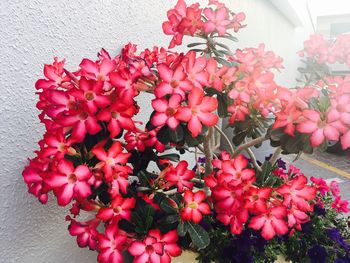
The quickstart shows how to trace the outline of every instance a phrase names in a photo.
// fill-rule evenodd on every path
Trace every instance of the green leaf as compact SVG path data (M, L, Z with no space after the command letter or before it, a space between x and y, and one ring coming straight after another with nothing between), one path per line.
M216 45L217 45L229 51L230 51L230 48L226 45L222 43L218 43L217 41Z
M190 48L201 45L204 45L206 43L195 42L197 43L191 43L186 46L189 48Z
M208 246L210 242L210 238L208 233L199 225L192 222L188 222L188 231L192 240L193 243L197 248L202 249L203 249Z
M319 110L319 108L318 99L317 99L314 97L312 97L309 101L309 105L312 109Z
M166 212L169 213L171 213L172 214L177 212L176 208L173 207L169 202L167 198L166 198L162 200L160 204L161 209Z
M166 222L171 224L177 222L178 222L179 218L178 214L173 214L166 217Z
M161 143L165 145L169 143L169 130L168 125L167 127L166 125L162 127L157 134L157 138Z
M190 49L190 51L199 52L203 52L203 50L201 49Z
M226 117L228 115L228 111L227 110L228 106L227 101L224 96L226 95L219 95L221 96L217 96L218 104L218 115L222 118Z
M167 159L171 161L178 162L180 161L180 155L179 155L175 153L170 153L172 154L167 154L159 156L157 157L160 159Z
M227 34L223 37L226 38L232 41L236 42L239 40L237 38L228 33L225 33Z
M182 141L184 137L184 133L182 125L179 125L175 130L169 129L169 137L170 141L175 142L180 142Z
M182 237L185 236L188 230L188 226L187 222L180 222L177 228L177 231L178 235Z
M231 67L232 66L231 63L230 63L224 59L223 59L219 57L214 57L215 60L219 63L225 66Z

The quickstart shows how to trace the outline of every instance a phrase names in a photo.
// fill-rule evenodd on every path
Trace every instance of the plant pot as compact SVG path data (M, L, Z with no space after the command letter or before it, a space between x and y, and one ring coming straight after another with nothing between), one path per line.
M194 263L199 262L196 259L196 258L198 255L197 253L189 250L184 250L180 256L178 257L172 258L172 263Z

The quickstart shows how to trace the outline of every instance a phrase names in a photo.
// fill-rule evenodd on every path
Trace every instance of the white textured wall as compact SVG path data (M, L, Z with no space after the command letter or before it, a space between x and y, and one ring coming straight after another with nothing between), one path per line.
M141 48L150 47L154 44L167 46L169 39L162 36L161 23L165 18L166 12L176 1L153 0L0 0L0 46L1 50L0 69L0 165L0 249L0 263L7 263L48 263L65 263L96 262L96 254L85 249L79 249L75 243L75 239L69 236L64 218L65 210L57 207L53 198L44 206L28 193L21 176L22 170L26 163L26 158L33 156L32 151L37 148L36 143L41 137L43 130L38 121L35 106L37 100L34 87L35 80L41 77L43 63L51 62L53 56L67 59L67 68L74 70L82 57L94 58L97 51L102 47L114 53L127 41L137 42ZM245 44L254 45L260 42L268 42L268 48L276 49L277 53L287 57L288 69L285 80L292 83L294 62L293 58L295 50L293 28L266 0L227 0L232 6L235 2L247 12L249 26L242 35L241 47Z

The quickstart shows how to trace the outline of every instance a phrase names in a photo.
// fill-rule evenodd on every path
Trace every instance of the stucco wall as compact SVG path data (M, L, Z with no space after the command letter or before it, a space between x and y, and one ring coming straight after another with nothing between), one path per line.
M127 41L137 42L141 48L150 47L154 45L167 46L169 38L162 36L161 22L164 21L166 12L176 1L160 0L0 0L0 30L1 64L0 77L1 81L0 96L0 189L0 200L1 205L0 216L0 262L33 263L63 263L96 262L96 254L85 249L80 249L76 246L75 239L69 236L64 218L66 209L58 208L52 197L45 207L28 193L20 175L28 157L33 156L32 151L37 148L36 142L42 137L43 127L39 123L35 106L37 99L33 85L41 75L43 63L51 62L53 56L67 59L67 68L74 70L82 57L94 58L97 51L103 46L113 54ZM243 31L239 45L243 46L266 42L269 49L274 49L280 55L286 57L287 69L280 79L291 84L294 78L294 65L295 43L293 26L287 21L265 0L228 1L232 5L236 4L247 12L249 27ZM143 107L141 115L145 116L147 108Z

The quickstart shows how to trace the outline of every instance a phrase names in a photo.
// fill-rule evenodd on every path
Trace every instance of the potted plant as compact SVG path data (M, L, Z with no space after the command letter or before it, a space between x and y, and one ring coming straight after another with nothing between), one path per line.
M224 4L211 0L206 8L179 0L176 6L167 13L169 20L163 23L164 34L173 35L169 48L180 45L184 35L195 37L200 40L187 46L192 49L185 54L157 47L138 53L134 44L128 43L117 56L113 57L102 48L96 61L84 58L75 72L67 71L64 60L45 65L44 72L45 78L37 81L39 117L46 130L38 150L22 173L30 192L43 203L47 203L49 192L53 192L60 206L72 205L66 219L69 223L69 233L77 238L78 245L98 252L97 261L104 263L124 262L129 255L133 262L168 262L186 252L193 253L199 262L274 262L279 255L294 262L319 262L320 257L331 262L349 262L348 246L350 238L346 219L337 213L348 212L348 203L341 199L337 185L333 181L329 186L322 179L312 178L310 182L302 172L292 165L287 166L278 155L283 154L311 152L316 148L322 150L329 140L340 140L344 149L350 147L350 83L348 78L327 78L307 68L302 70L307 82L297 89L282 88L274 80L273 70L282 69L282 59L260 46L233 51L221 40L237 41L235 34L243 27L244 14L231 12ZM320 66L323 62L335 59L349 64L350 52L348 38L335 41L337 48L313 36L305 45L305 54ZM146 121L140 122L138 101L141 93L150 93L153 97L149 104L153 112ZM251 147L260 145L267 140L277 150L263 162L257 161ZM234 131L232 143L218 124L225 117ZM227 141L230 150L220 152L218 142L220 137ZM79 219L79 215L86 212L91 216L88 220ZM182 156L191 157L195 164L193 168Z

